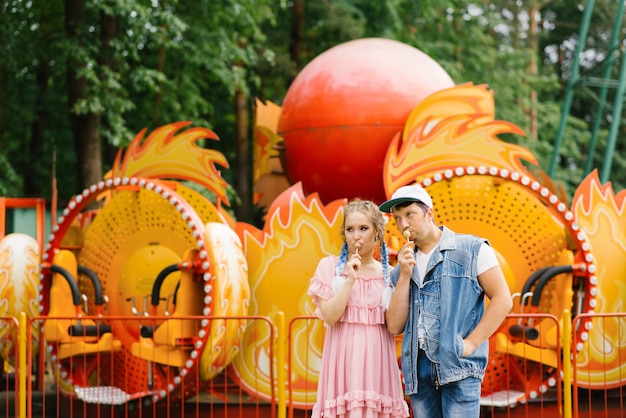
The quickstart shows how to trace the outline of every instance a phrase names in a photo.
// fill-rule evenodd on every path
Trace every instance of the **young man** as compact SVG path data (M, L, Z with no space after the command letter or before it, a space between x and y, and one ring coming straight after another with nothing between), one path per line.
M455 233L444 226L439 227L434 222L432 199L420 185L402 186L392 194L392 198L379 206L381 210L392 214L398 227L408 240L398 252L398 262L391 275L395 288L386 317L388 329L395 334L404 333L401 358L406 392L410 397L415 417L479 417L481 385L488 358L488 338L499 326L512 307L512 298L494 251L486 240L471 235ZM485 294L491 301L485 310Z

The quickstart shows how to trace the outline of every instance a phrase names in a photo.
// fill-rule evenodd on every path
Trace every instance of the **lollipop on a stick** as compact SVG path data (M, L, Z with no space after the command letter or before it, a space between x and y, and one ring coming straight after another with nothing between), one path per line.
M407 241L407 242L409 241L410 233L408 230L404 230L402 234L403 236Z
M356 243L358 244L355 244L355 254L357 254L357 256L359 251L360 245L360 243Z

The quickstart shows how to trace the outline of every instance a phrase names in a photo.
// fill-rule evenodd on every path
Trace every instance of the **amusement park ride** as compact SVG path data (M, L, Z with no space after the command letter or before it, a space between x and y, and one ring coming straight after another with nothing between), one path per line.
M525 148L498 140L497 134L525 134L513 124L495 119L494 95L484 86L468 84L456 85L438 64L415 48L385 39L362 39L339 45L318 56L298 75L281 106L258 103L255 136L255 176L258 198L268 202L264 229L234 219L227 210L226 184L216 166L229 166L223 154L197 145L200 140L219 140L214 132L179 122L140 132L126 150L120 150L111 171L98 183L75 195L53 224L43 248L34 238L14 232L0 240L0 315L17 317L24 311L30 320L33 359L41 349L62 393L85 401L118 404L141 398L156 402L206 391L212 379L227 368L244 392L261 399L273 399L277 373L269 353L276 343L271 331L251 330L245 316L265 316L275 321L281 312L287 321L315 311L305 292L320 257L339 252L342 209L348 198L361 197L381 202L398 186L414 182L422 184L433 198L437 222L458 231L487 237L496 251L514 299L513 314L538 313L560 318L565 309L573 313L610 313L622 310L626 295L626 190L617 193L592 170L580 184L570 202L538 167L536 157ZM558 322L538 317L534 321L509 319L490 340L491 358L483 388L484 400L506 391L509 403L523 402L556 383L562 357ZM574 330L572 349L589 354L575 358L586 367L576 378L579 385L599 389L626 385L626 347L616 329L588 319ZM289 350L296 366L289 372L290 402L299 409L312 406L324 333L321 322L305 332L295 324ZM390 217L386 239L391 249L399 249L402 238ZM0 354L15 367L14 340L3 337ZM86 210L95 199L101 202L101 209Z

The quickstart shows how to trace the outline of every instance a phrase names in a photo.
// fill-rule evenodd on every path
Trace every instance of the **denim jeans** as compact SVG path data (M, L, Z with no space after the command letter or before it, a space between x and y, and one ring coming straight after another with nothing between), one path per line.
M480 414L480 404L481 382L478 378L470 377L440 386L438 386L435 366L427 357L424 351L420 349L418 356L418 393L410 395L413 412L413 416L417 418L478 418Z

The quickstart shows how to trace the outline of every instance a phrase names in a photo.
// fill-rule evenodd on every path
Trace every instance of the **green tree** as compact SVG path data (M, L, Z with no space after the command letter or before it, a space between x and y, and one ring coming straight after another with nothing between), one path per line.
M66 0L62 2L28 2L5 0L0 4L0 149L6 167L0 180L6 192L30 196L51 196L51 174L57 175L61 202L98 179L110 168L117 147L126 145L137 132L181 119L213 129L223 140L209 144L223 152L232 166L221 174L234 186L234 207L240 220L251 220L251 132L254 97L270 100L280 104L297 72L322 52L342 42L363 37L387 37L415 46L439 62L457 83L487 84L495 94L497 118L513 122L528 133L527 137L509 136L502 139L524 145L535 152L542 168L548 165L581 18L582 2L533 1L405 0L331 0L286 2L279 0L202 0L192 3L175 0L152 3L135 0ZM570 194L584 175L581 169L589 143L589 126L594 117L597 95L581 86L574 102L555 179L564 182ZM584 74L595 75L614 53L606 46L616 5L610 0L597 0L583 66ZM621 139L616 152L614 184L617 190L626 184L623 156L625 145ZM609 113L602 119L599 150L606 140L610 117ZM594 155L597 165L603 157ZM63 167L52 174L53 167Z
M231 184L236 183L241 200L234 199L238 207L250 207L251 193L250 180L249 132L250 106L253 91L261 84L255 69L262 53L267 62L273 63L260 24L274 19L274 9L283 3L267 0L198 1L193 4L177 1L150 3L132 0L67 0L63 2L3 1L1 15L3 51L0 67L0 143L7 160L24 181L23 195L49 195L53 150L57 151L60 201L99 180L112 163L115 149L126 144L140 130L179 120L188 120L197 125L213 128L223 139L217 145L231 161L239 161L223 174Z

